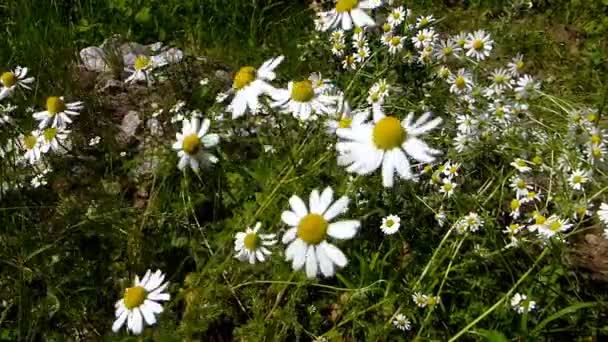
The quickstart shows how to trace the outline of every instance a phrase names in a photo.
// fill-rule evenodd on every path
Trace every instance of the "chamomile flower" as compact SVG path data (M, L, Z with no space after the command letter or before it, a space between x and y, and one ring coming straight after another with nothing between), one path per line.
M12 71L6 71L0 75L0 101L12 95L15 89L19 87L29 90L31 90L30 84L34 81L34 77L26 77L28 72L28 68L23 68L18 66Z
M135 277L134 286L126 289L123 297L114 304L116 309L115 313L116 319L111 327L114 332L118 332L125 322L127 323L127 331L130 331L137 335L142 333L144 326L144 321L148 325L154 325L157 320L155 316L163 312L163 307L157 302L162 301L168 301L170 298L170 294L165 292L169 282L163 283L165 276L159 269L153 273L149 269L141 280L141 282L138 276Z
M586 152L588 159L593 163L602 162L607 154L608 154L608 149L604 143L599 143L601 144L589 144L589 145L585 152Z
M450 38L455 44L461 48L461 50L464 49L467 41L467 36L469 35L465 32L460 32L460 33Z
M468 35L464 47L466 51L466 56L474 58L478 60L483 60L491 55L490 54L493 47L493 42L491 39L489 34L482 30L477 31Z
M452 182L451 178L446 177L442 179L442 184L439 190L440 193L442 193L448 197L452 196L457 185L456 183Z
M395 233L399 230L400 226L400 217L399 217L395 215L387 215L389 216L383 218L382 221L380 228L385 235L391 235Z
M63 152L68 148L68 138L70 131L62 128L49 127L41 131L40 138L40 148L43 153L47 153L51 150L58 153Z
M83 109L83 103L79 101L75 102L67 103L64 101L64 97L57 97L53 96L46 99L46 110L44 111L34 113L33 117L39 121L39 128L42 129L48 127L66 127L68 123L72 123L70 116L75 116L79 115L79 111Z
M318 87L309 79L289 82L287 89L275 89L271 95L274 101L270 106L279 108L284 112L290 113L296 118L305 121L309 119L314 114L318 115L323 114L328 114L335 111L335 106L336 98L322 93L323 88Z
M600 207L597 211L597 215L601 222L605 224L606 225L608 225L608 203L601 203Z
M522 98L527 98L536 91L540 90L540 83L535 80L529 75L525 74L517 79L515 82L515 86L514 91Z
M435 219L440 227L443 227L447 220L447 216L445 212L441 208L434 216Z
M401 37L396 35L391 37L390 38L389 43L388 48L389 46L389 53L391 54L395 54L402 50L405 39L405 37Z
M434 42L436 38L436 34L434 30L432 29L421 29L411 40L415 47L421 50L428 46L431 46Z
M513 235L517 234L524 229L524 227L517 223L513 223L509 225L501 232L511 235Z
M431 113L425 113L414 122L414 114L410 113L402 122L394 116L387 116L379 109L373 112L373 122L368 122L352 128L338 129L337 134L342 140L336 144L336 149L343 154L348 165L347 171L363 175L370 174L382 166L382 178L384 187L393 187L395 170L401 179L413 179L408 155L420 163L432 163L435 159L435 155L442 153L430 147L418 137L436 128L442 122L441 118L431 119Z
M588 202L584 200L582 200L574 206L573 217L576 220L580 220L584 219L584 217L593 215L592 214L593 203L588 203Z
M525 64L523 60L523 56L520 52L508 63L507 67L508 69L514 77L522 73L525 66Z
M357 57L354 53L353 55L346 55L342 62L342 67L346 70L350 69L352 70L356 70L357 66Z
M368 46L364 46L357 49L357 50L353 55L357 63L363 63L370 55L370 50Z
M511 302L510 302L512 307L517 313L521 314L526 313L532 311L536 309L536 302L528 299L526 295L518 293L517 293L511 298Z
M415 304L419 307L424 308L427 304L428 296L426 295L421 294L420 292L417 292L412 295L412 299Z
M294 195L289 199L290 209L283 212L281 216L282 221L291 227L286 232L282 238L282 242L288 246L285 252L286 260L292 262L293 269L297 271L305 266L307 278L315 278L319 272L326 277L332 277L335 273L335 267L346 267L347 259L340 249L326 240L329 237L341 240L351 239L357 232L360 226L360 222L356 220L346 220L330 223L337 216L346 212L349 201L348 197L344 196L334 202L332 189L328 187L321 193L316 189L311 192L309 200L309 209L300 197Z
M338 115L334 118L329 118L325 123L328 133L335 134L337 129L342 128L348 128L355 127L365 122L369 117L369 110L365 109L352 112L350 106L347 101L342 101L341 108L337 111Z
M389 14L387 18L388 23L393 27L400 25L406 18L406 12L403 6L398 6L400 7L393 8Z
M235 235L235 252L237 252L236 258L242 261L247 261L251 264L255 264L257 262L255 261L264 262L267 257L271 255L271 251L267 247L275 245L277 241L275 234L263 234L259 233L261 227L261 223L257 222L253 229L248 227L245 232L240 232Z
M425 27L433 23L435 20L432 14L428 16L421 16L417 18L416 23L416 27L420 28Z
M477 213L471 212L465 216L461 218L454 224L454 228L458 233L463 234L467 232L475 232L479 230L482 226L484 222Z
M517 198L516 198L512 200L511 199L510 206L511 211L509 215L515 219L517 219L520 215L520 210L522 202Z
M450 92L458 95L468 93L473 89L473 83L471 74L463 68L460 68L456 74L451 74L448 78L448 82L450 85Z
M460 46L455 42L451 39L441 41L436 45L434 54L436 59L446 62L449 59L457 55L461 50Z
M524 179L516 175L510 178L510 186L516 193L516 198L520 199L526 197L527 197L528 192L533 189L533 187L527 183Z
M251 66L245 66L240 68L234 77L232 88L234 95L233 99L229 106L233 119L240 117L245 114L248 110L253 114L257 113L259 109L259 96L270 93L275 90L268 82L274 80L276 76L274 69L284 60L283 55L266 60L257 70Z
M555 215L553 215L548 218L544 224L538 227L538 233L546 238L549 238L553 236L558 233L562 233L568 231L572 226L567 219L562 219Z
M321 29L323 31L336 28L340 28L346 31L353 29L353 24L358 27L375 26L375 21L363 10L376 8L378 5L375 1L363 0L337 0L334 8L329 11L320 13L323 20L323 25Z
M125 80L125 83L147 82L149 84L154 80L153 78L152 71L157 68L168 64L168 62L163 55L152 56L140 55L135 57L132 66L125 68L125 71L129 72L130 76Z
M517 158L512 162L509 164L518 170L520 173L526 173L531 171L533 169L529 166L529 162L525 160L520 158Z
M404 314L398 313L394 318L392 322L393 326L398 329L403 331L407 331L411 330L411 322Z
M41 153L41 148L40 131L33 131L26 135L21 135L20 139L22 147L25 151L24 157L30 164L34 165L41 157L42 151Z
M578 169L579 170L574 170L571 174L568 179L568 182L571 188L575 190L583 190L584 186L584 184L588 182L589 180L589 171Z
M504 69L495 69L489 77L492 82L490 88L497 94L501 94L505 91L512 88L511 81L511 75L508 70Z
M176 133L176 142L171 147L176 151L180 159L178 163L178 168L183 171L188 165L194 172L198 172L201 163L216 163L218 159L213 155L205 151L204 148L213 147L219 143L219 136L216 134L209 134L210 120L205 118L201 124L199 117L193 117L192 120L183 120L182 132Z
M443 174L448 177L451 178L455 177L459 175L459 170L462 164L458 163L452 162L449 161L444 164L444 167Z

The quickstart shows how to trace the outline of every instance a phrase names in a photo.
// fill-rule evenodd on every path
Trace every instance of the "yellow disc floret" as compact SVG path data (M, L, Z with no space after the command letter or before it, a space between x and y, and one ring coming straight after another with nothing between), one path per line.
M348 12L350 11L358 5L359 1L357 0L338 0L335 8L337 12Z
M338 126L340 128L350 128L352 124L352 118L348 117L344 117L339 121Z
M56 136L57 132L57 129L52 127L44 130L43 135L45 140L48 142L52 141Z
M26 149L31 150L35 147L38 141L38 139L34 136L30 134L31 135L26 136L23 141L26 148Z
M309 80L303 80L305 81L294 82L292 87L291 96L292 99L299 102L309 102L314 96L314 90L312 86L312 82Z
M391 45L395 46L399 46L401 43L401 38L399 37L392 37L390 41Z
M249 250L250 251L255 251L258 245L259 241L258 235L254 233L250 233L245 236L243 244L244 244L245 248Z
M472 46L475 50L482 50L484 47L484 42L481 40L477 39L473 41Z
M134 68L137 70L142 70L146 68L151 64L151 60L149 57L145 56L138 56L135 60L134 64Z
M384 150L389 150L400 146L405 140L407 136L405 129L401 125L400 121L396 117L387 116L379 121L375 126L373 130L373 141L378 148Z
M324 217L318 214L311 213L302 218L299 223L297 230L297 234L299 238L305 242L310 245L317 245L325 239L327 233L328 223L324 218Z
M51 96L53 97L48 97L46 102L46 106L48 113L52 116L58 113L65 112L66 108L64 101L59 97Z
M143 304L146 298L146 289L140 286L136 286L134 287L126 288L123 300L126 308L131 310L132 309L138 307Z
M233 84L233 88L239 90L243 88L248 85L255 80L256 76L256 69L250 66L246 66L239 69L234 78Z
M5 72L0 76L0 80L5 87L9 88L13 86L17 83L17 79L16 75L12 72Z
M457 88L462 89L464 89L466 86L466 81L464 77L462 76L458 76L455 80L454 82Z
M201 146L201 142L200 139L196 133L193 133L183 138L182 148L184 152L190 155L196 155L199 151Z

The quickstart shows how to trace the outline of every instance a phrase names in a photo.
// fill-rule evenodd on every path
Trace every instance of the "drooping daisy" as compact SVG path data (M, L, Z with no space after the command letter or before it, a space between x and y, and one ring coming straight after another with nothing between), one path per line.
M451 86L450 87L450 92L458 95L468 93L473 89L473 83L471 74L463 68L460 68L456 74L451 74L448 78L448 82Z
M383 218L382 221L380 228L385 235L391 235L395 233L399 230L400 226L400 217L399 217L395 215L387 215L389 216Z
M153 78L152 71L157 68L168 64L168 62L162 55L154 56L139 55L135 57L134 61L131 66L126 67L125 70L130 73L129 77L125 79L125 83L146 82L149 84L153 82Z
M413 302L419 307L424 308L427 304L428 296L424 295L419 292L417 292L412 295Z
M62 128L53 127L49 127L41 131L40 138L41 150L44 154L51 150L58 153L63 152L68 148L68 138L70 131Z
M435 20L432 14L428 16L422 16L418 17L416 23L416 27L421 28L427 26L435 21Z
M267 82L274 80L276 76L274 69L284 60L283 55L266 60L257 70L251 66L247 66L240 68L234 77L232 92L234 92L234 97L228 108L232 113L233 120L240 117L248 110L253 114L257 113L259 109L259 97L263 94L268 94L275 89Z
M598 217L603 224L608 225L608 203L601 203L599 210L597 212Z
M392 323L395 327L396 328L403 331L407 331L411 330L411 322L404 314L398 313L394 318L392 322Z
M558 233L562 233L568 231L572 226L567 219L563 219L555 215L551 215L544 224L538 227L538 233L547 238L551 237Z
M321 17L323 20L323 25L322 30L324 31L335 28L340 28L346 31L352 30L353 26L362 27L375 26L375 21L363 10L376 8L378 5L375 1L361 0L337 0L334 8L326 12L322 12Z
M213 147L219 143L219 134L208 134L210 123L210 119L203 119L202 126L199 117L193 117L192 120L183 120L182 132L175 133L177 141L172 145L173 149L177 151L179 159L178 168L183 171L188 164L193 171L198 172L200 163L216 163L218 159L213 155L205 151L204 148Z
M584 185L589 179L589 171L583 170L577 169L579 170L574 170L571 174L568 179L568 182L571 188L575 190L582 190Z
M40 131L32 131L30 134L21 136L20 139L22 147L25 151L24 158L32 165L36 163L41 157L41 150Z
M431 119L431 113L425 113L413 123L414 116L412 112L402 121L393 116L387 116L380 110L375 110L373 114L373 122L368 122L352 128L338 129L336 133L342 140L336 144L336 149L344 154L348 165L347 171L363 175L370 174L382 166L382 178L384 187L393 187L395 170L401 179L412 179L413 177L410 167L410 163L407 157L408 155L417 161L423 163L431 163L440 152L428 146L428 145L418 137L434 129L442 122L441 118Z
M65 103L64 97L56 97L52 96L47 98L46 105L46 111L37 112L32 115L36 120L40 121L39 128L43 129L47 127L60 127L64 128L68 124L73 122L70 116L75 116L79 115L79 111L83 108L83 102L77 101L78 102Z
M528 299L526 295L518 293L516 293L511 299L511 305L514 310L518 313L520 314L525 313L532 311L536 309L536 302Z
M484 60L487 56L488 58L493 47L493 42L491 39L489 34L482 30L477 31L468 35L464 48L467 52L466 51L466 56L474 58L478 60Z
M529 162L526 160L520 158L516 158L513 162L510 163L510 165L516 168L519 172L524 173L530 172L533 169L529 166Z
M260 234L259 231L261 227L261 222L257 222L253 229L247 227L246 231L237 233L235 237L235 252L237 252L236 258L242 261L247 261L251 264L255 264L256 260L263 263L267 257L271 255L271 251L267 248L276 244L276 234Z
M27 77L28 68L24 68L17 66L14 71L9 71L5 72L0 75L0 82L2 87L0 89L0 100L11 96L15 89L19 87L26 89L31 90L30 84L34 81L34 77Z
M405 20L406 16L406 11L405 11L403 6L398 6L400 7L393 8L389 14L387 18L388 23L393 27L395 27L399 25Z
M351 239L357 232L360 226L360 222L356 220L346 220L330 223L335 218L346 211L349 201L348 197L344 196L333 203L333 190L328 186L321 194L316 189L311 192L309 200L309 209L300 197L293 195L289 200L291 210L284 211L281 216L282 221L292 227L283 235L282 242L289 245L285 251L286 261L292 261L292 268L297 271L305 266L307 277L314 278L319 272L326 277L335 275L335 267L346 267L347 259L340 249L326 240L328 236L340 240Z
M370 114L368 109L357 110L352 112L350 106L347 101L341 101L342 104L338 110L335 118L329 118L325 123L327 130L328 134L335 134L338 128L348 128L359 125L363 123L368 119Z
M507 66L509 70L514 77L522 73L525 66L525 64L523 60L523 55L519 52L508 64Z
M316 87L311 80L307 79L302 81L288 82L288 89L275 89L271 95L274 101L270 106L280 108L282 111L290 113L296 118L305 121L309 119L314 114L328 114L335 111L335 106L336 98L322 93L322 88Z
M144 320L147 325L155 325L157 315L163 312L163 308L157 301L168 301L170 298L170 294L165 292L169 282L163 283L165 276L159 269L153 273L148 269L141 281L137 275L135 278L134 286L130 287L125 290L124 297L117 301L115 305L116 311L115 313L116 319L111 327L114 332L118 332L125 322L127 322L127 330L139 335L143 331L144 325Z

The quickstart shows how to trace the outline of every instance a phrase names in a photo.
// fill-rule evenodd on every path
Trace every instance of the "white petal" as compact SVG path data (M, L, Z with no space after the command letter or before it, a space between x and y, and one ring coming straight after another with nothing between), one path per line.
M306 259L307 245L301 239L297 239L291 244L296 246L293 247L293 255L292 268L297 271L303 267L305 263Z
M348 262L345 255L344 255L340 249L333 245L325 241L320 244L320 245L325 251L327 255L332 261L335 264L340 267L345 267Z
M327 232L328 235L337 239L349 239L353 237L357 232L357 231L360 226L360 222L356 220L347 220L343 221L339 221L334 223L329 224Z
M358 8L356 8L351 11L352 18L356 26L362 27L369 26L374 26L375 24L374 20L369 16L362 10Z
M405 154L402 150L396 150L392 152L393 154L393 160L394 166L398 173L402 179L411 179L412 177L410 168L410 164Z
M201 138L201 140L202 144L206 147L210 147L214 146L218 144L220 139L218 134L208 134Z
M331 260L327 255L324 248L320 245L316 245L316 253L320 268L321 271L324 277L329 277L333 276L335 271L334 268L333 263Z
M124 310L118 317L114 322L112 326L112 331L114 332L118 332L123 325L126 320L128 316L128 311Z
M141 313L143 317L148 325L153 325L156 323L156 319L153 312L143 304L140 308Z
M132 315L131 330L134 334L139 335L143 330L143 318L139 309L140 308L134 308L132 311Z
M392 153L389 152L384 154L384 156L382 164L382 170L383 186L386 187L392 187L393 185L393 181L394 171Z
M298 195L294 195L289 199L289 203L291 207L293 212L301 218L307 215L308 214L308 210L306 208L305 204L300 197L296 196Z
M420 162L429 163L434 161L436 159L427 152L432 151L425 142L419 139L411 137L406 140L402 146L408 155L409 155L415 159Z
M153 313L158 314L163 312L163 307L159 304L151 300L146 299L144 302L144 305L152 311Z
M321 214L323 213L319 211L320 203L320 195L318 190L314 189L311 193L309 199L309 208L311 213Z
M282 213L281 218L284 223L290 226L294 227L298 225L301 219L301 217L300 217L293 212L288 210L287 210Z
M333 200L333 191L331 187L326 187L321 194L320 201L320 205L319 207L320 213L324 213L331 204Z
M239 90L236 94L230 106L232 107L232 115L233 119L235 119L241 116L245 113L247 107L246 94L243 90Z
M331 205L327 211L323 216L324 216L325 220L330 221L337 216L342 213L347 209L349 202L349 198L345 196L343 196Z
M312 278L316 277L318 268L316 255L315 250L315 246L310 245L306 253L306 274L308 278Z
M342 26L343 30L348 31L352 29L352 21L349 13L342 13Z
M297 232L297 228L295 227L290 229L285 232L282 238L282 242L285 244L287 244L294 240L296 237Z

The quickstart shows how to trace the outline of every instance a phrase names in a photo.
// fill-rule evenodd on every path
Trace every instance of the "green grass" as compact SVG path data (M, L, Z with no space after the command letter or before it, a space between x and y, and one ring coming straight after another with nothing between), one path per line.
M576 268L570 260L586 230L600 227L590 219L578 227L571 244L548 249L534 242L521 249L504 250L504 211L508 204L510 159L531 148L525 141L510 141L506 152L492 147L462 155L451 151L447 157L463 162L465 172L449 221L479 209L486 223L481 234L458 235L436 225L433 211L448 203L427 185L403 182L393 192L382 189L381 176L359 177L349 184L343 168L338 167L322 127L314 125L304 130L294 121L281 119L279 130L249 118L238 121L212 122L212 131L259 128L255 135L222 139L218 164L197 176L178 172L176 155L170 148L174 127L140 151L136 142L122 143L115 139L124 109L138 110L146 118L154 101L167 110L179 99L207 114L222 110L214 101L216 93L227 89L231 83L215 74L216 69L232 72L245 65L256 65L280 53L287 57L277 72L280 85L316 70L338 82L354 102L365 102L368 87L378 78L387 76L405 89L391 104L393 111L420 111L421 102L448 119L450 112L443 97L424 98L421 81L429 73L397 63L380 64L371 72L344 74L322 46L308 43L315 37L308 1L238 0L161 0L51 1L9 0L0 6L0 71L19 65L28 66L36 80L34 91L14 97L19 108L15 132L0 128L0 140L36 127L25 107L42 108L47 96L63 94L70 99L83 99L87 107L74 123L72 152L51 162L54 170L47 186L0 195L0 341L113 340L123 341L240 340L249 341L310 339L322 335L333 341L445 340L457 336L464 340L529 340L554 340L606 335L606 285L591 280L588 272ZM429 1L405 2L417 15L431 14L440 19L436 30L451 33L486 28L496 41L496 60L504 64L519 51L527 57L529 73L543 79L543 91L566 103L544 97L534 104L534 118L559 133L565 128L562 107L572 104L605 110L608 22L600 15L608 4L579 1L533 1L532 9L515 1ZM233 258L234 234L259 221L267 231L280 232L280 216L292 194L306 198L311 190L331 185L337 194L348 194L352 201L348 215L364 222L360 236L339 244L350 264L331 279L307 280L303 272L294 272L278 251L267 264L250 266ZM161 41L186 51L186 62L169 68L169 82L152 90L128 89L119 94L101 95L83 84L83 73L76 68L80 48L101 43L113 34L145 44ZM143 338L111 333L115 303L136 276L150 268L166 271L172 300L167 303L156 327L146 329ZM527 294L539 303L539 311L517 316L507 303L515 292ZM400 234L385 239L376 228L387 214L398 214L402 218ZM441 304L422 310L412 304L411 295L417 291L441 295ZM534 145L553 166L555 156L545 152L562 150L562 135L555 134L545 146ZM412 320L413 330L404 335L389 323L398 309ZM599 170L588 197L605 198L605 168ZM155 173L135 178L133 172L152 156L160 159ZM551 210L572 210L572 193L559 192ZM0 162L0 178L28 173L6 160ZM429 142L447 148L450 137L435 135ZM96 135L103 137L99 146L89 148L87 140ZM274 145L276 154L263 153L263 145ZM209 77L209 86L198 86L199 79ZM546 178L537 180L547 189L551 184Z

